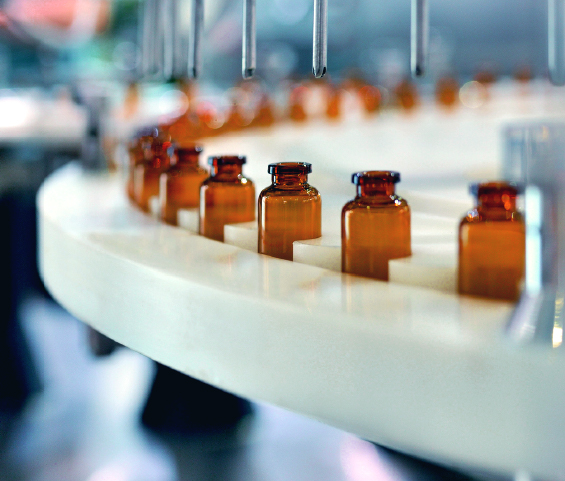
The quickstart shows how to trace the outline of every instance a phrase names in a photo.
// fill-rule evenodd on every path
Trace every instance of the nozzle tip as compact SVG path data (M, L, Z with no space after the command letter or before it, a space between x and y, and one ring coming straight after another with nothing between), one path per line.
M319 68L313 67L312 71L313 75L317 78L322 78L327 72L327 68L324 66L323 68Z

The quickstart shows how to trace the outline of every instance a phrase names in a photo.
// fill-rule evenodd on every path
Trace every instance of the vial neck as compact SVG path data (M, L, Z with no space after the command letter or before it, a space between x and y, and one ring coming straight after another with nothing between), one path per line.
M163 143L153 144L151 155L150 162L151 167L155 169L165 169L169 167L171 160L169 150L171 145L168 141Z
M374 182L359 184L357 186L357 197L361 198L374 197L389 197L395 194L395 184L391 182L385 182L382 181L378 182Z
M179 150L177 153L177 165L182 166L194 166L198 165L199 159L199 153L192 151L185 151Z
M272 182L274 186L281 187L289 187L306 184L308 179L307 174L303 173L278 173L272 175Z
M511 194L504 192L483 194L477 197L477 207L483 214L496 216L500 214L510 214L516 211L516 195Z
M234 164L225 164L223 165L213 165L212 170L212 177L216 178L219 180L237 179L238 177L242 175L242 165Z

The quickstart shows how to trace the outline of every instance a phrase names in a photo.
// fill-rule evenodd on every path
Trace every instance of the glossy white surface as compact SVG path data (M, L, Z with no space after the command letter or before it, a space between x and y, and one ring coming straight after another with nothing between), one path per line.
M391 284L348 276L320 268L270 258L159 223L128 205L117 176L85 176L76 166L68 166L50 177L39 192L40 270L49 290L71 313L113 339L160 362L209 383L251 399L262 400L296 411L382 444L434 460L508 472L521 468L547 477L565 477L565 417L561 414L565 401L565 360L560 349L535 346L519 348L505 341L502 331L511 309L509 304L465 298L422 288Z
M180 227L186 230L191 233L198 234L199 230L199 208L192 208L190 209L179 209L177 213L177 222Z

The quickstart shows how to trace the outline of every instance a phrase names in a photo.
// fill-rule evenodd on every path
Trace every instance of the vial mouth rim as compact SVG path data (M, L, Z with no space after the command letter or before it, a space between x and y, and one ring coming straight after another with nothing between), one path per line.
M273 163L269 164L267 170L269 174L310 174L312 171L312 164L305 162L280 162L278 163Z
M175 145L177 152L190 153L196 153L200 154L203 150L202 146L197 144L189 145L181 145L175 144Z
M246 163L246 156L240 155L223 155L219 156L208 156L208 165L242 165Z
M484 181L482 182L474 182L469 185L469 192L474 196L478 196L484 194L501 193L499 194L510 193L514 195L521 195L524 191L524 186L522 183L514 181Z
M401 181L401 176L399 172L395 171L382 171L365 171L357 172L352 174L351 182L356 185L360 185L365 184L379 182L388 182L396 184Z

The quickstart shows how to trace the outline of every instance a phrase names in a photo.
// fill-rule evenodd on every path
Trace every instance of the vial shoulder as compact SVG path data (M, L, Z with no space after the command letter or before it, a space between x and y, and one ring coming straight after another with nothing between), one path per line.
M358 210L377 212L382 211L394 211L400 213L410 213L410 206L406 200L396 195L385 197L357 197L345 204L342 210L344 212Z
M474 208L467 212L461 220L460 224L461 226L470 224L497 223L513 224L517 226L524 226L524 217L522 213L518 211L506 212L486 212L478 208Z
M271 185L263 189L260 194L260 199L269 198L281 198L285 197L302 198L321 200L321 196L318 190L309 184L295 187L294 188L284 187L282 188L275 185Z

